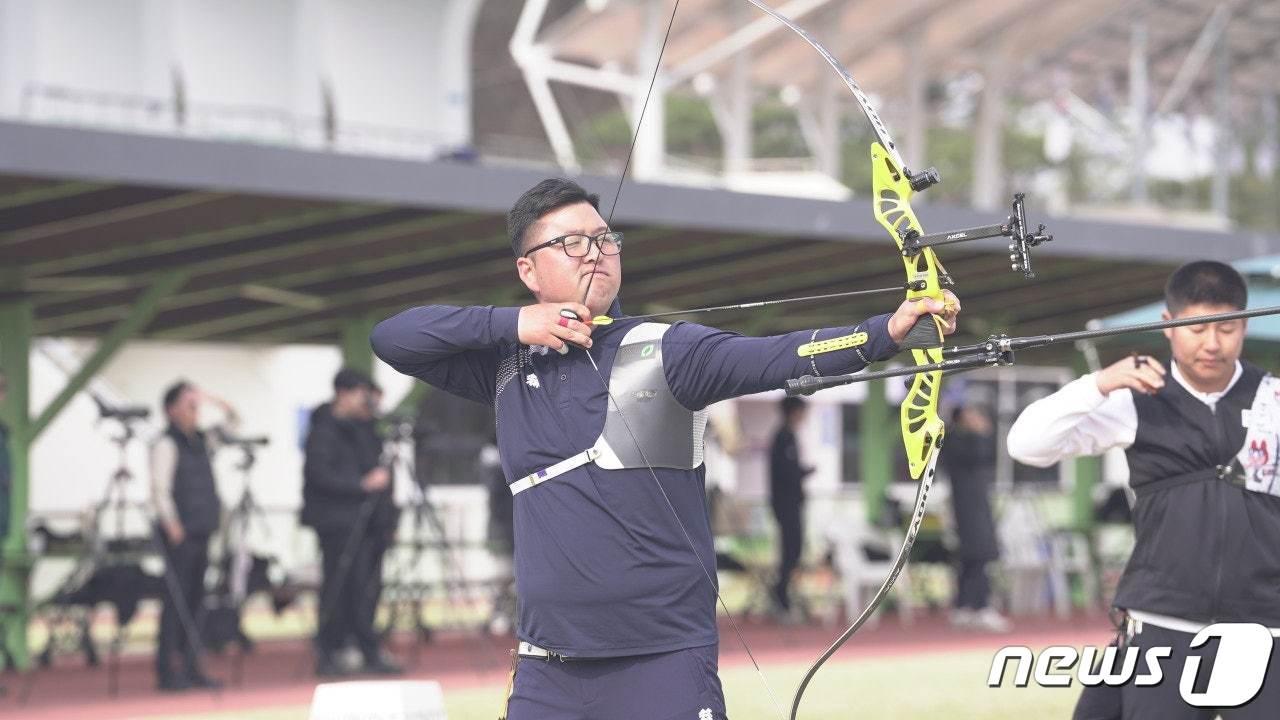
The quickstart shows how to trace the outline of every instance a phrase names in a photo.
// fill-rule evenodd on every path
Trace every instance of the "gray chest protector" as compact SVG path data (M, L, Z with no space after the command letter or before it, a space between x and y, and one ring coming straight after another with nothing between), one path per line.
M666 380L662 354L662 338L671 325L658 323L642 323L629 330L617 350L609 381L610 399L603 431L593 447L600 452L594 461L604 469L644 468L648 466L688 469L696 468L703 463L703 437L707 421L707 411L689 411L676 400Z
M618 348L610 375L608 408L602 434L590 448L569 458L519 479L509 485L512 495L517 494L591 462L609 470L655 467L694 469L703 463L703 439L707 418L706 410L694 412L683 407L675 398L666 380L662 352L662 338L670 325L655 323L642 323L629 330Z

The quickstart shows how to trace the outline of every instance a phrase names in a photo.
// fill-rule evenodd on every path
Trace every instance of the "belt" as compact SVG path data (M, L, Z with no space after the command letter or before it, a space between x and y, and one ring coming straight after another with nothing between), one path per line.
M521 640L518 645L517 654L522 657L526 657L542 659L548 661L554 658L562 662L578 660L579 658L568 657Z
M1180 486L1197 482L1221 480L1238 487L1246 487L1245 478L1236 466L1237 461L1233 460L1226 465L1218 465L1212 468L1193 471L1160 480L1144 483L1131 487L1137 497L1145 497L1154 493Z
M549 467L526 476L510 484L509 488L513 496L521 492L567 472L592 462L600 455L600 450L592 447L567 459L561 461Z
M1130 635L1134 632L1141 632L1141 625L1147 624L1188 634L1195 635L1213 623L1194 621L1137 610L1126 610L1130 623L1135 625L1130 628ZM1273 637L1280 638L1280 628L1268 628Z

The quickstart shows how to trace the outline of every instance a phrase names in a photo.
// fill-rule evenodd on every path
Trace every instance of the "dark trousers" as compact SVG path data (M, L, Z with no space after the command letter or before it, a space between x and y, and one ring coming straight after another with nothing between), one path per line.
M1196 649L1188 648L1193 634L1146 624L1127 642L1144 654L1148 648L1159 646L1172 648L1172 655L1160 663L1165 680L1156 686L1140 687L1131 682L1118 688L1102 685L1084 688L1074 711L1073 720L1210 720L1219 716L1224 720L1259 720L1280 718L1280 647L1274 646L1262 688L1254 699L1237 708L1198 708L1188 704L1182 697L1180 691L1181 677L1188 657L1193 655L1201 658L1199 689L1212 670L1218 646L1216 640ZM1146 674L1145 663L1140 659L1138 663L1138 674Z
M962 557L958 560L956 568L956 593L954 605L957 609L981 610L989 605L991 592L991 583L986 567L988 560L967 558Z
M162 531L160 535L169 576L166 580L155 659L157 676L161 681L173 679L184 674L189 677L200 674L198 650L193 646L189 634L197 631L197 623L204 595L204 579L208 564L208 550L209 538L205 536L188 536L179 544L173 545ZM182 672L175 674L172 663L175 654L181 657ZM175 584L180 595L175 597L174 590Z
M775 504L772 508L779 527L779 562L774 592L775 598L784 610L790 610L789 588L792 576L799 564L803 548L803 504Z
M320 620L316 641L320 654L327 656L343 648L349 638L353 638L367 662L377 661L380 650L374 621L382 586L382 562L387 544L387 530L371 528L343 528L318 532L323 566L320 605Z

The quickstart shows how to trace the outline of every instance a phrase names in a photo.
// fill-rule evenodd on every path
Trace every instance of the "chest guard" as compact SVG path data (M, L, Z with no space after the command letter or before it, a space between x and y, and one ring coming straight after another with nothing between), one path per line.
M609 399L603 431L591 448L517 480L508 486L513 496L593 461L601 468L610 470L661 467L690 470L703 464L703 438L708 416L705 410L694 412L683 407L675 398L666 380L662 351L662 338L670 325L655 323L643 323L630 329L624 337L616 353L609 380Z
M609 380L610 400L603 432L592 449L598 451L595 463L605 469L644 468L648 466L687 469L697 468L703 461L703 438L708 416L705 410L694 412L683 407L674 396L666 380L662 351L662 338L671 325L658 323L642 323L630 329L624 337L616 353Z

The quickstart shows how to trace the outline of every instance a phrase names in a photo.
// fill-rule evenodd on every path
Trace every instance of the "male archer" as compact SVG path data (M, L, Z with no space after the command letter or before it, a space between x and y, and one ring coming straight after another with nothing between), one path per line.
M1136 501L1133 511L1136 544L1116 591L1114 605L1126 617L1117 642L1145 653L1152 647L1172 647L1163 683L1147 687L1130 682L1117 690L1102 685L1084 690L1075 712L1077 720L1126 719L1208 720L1216 713L1184 702L1180 682L1188 655L1203 655L1207 667L1217 650L1188 647L1197 633L1211 623L1258 623L1280 636L1280 493L1271 481L1277 467L1273 444L1280 427L1280 380L1241 359L1247 321L1239 319L1167 329L1171 357L1168 366L1151 357L1128 358L1073 382L1028 407L1011 428L1007 441L1010 454L1023 463L1044 467L1068 457L1100 454L1111 448L1124 448ZM1165 320L1245 309L1246 285L1234 268L1218 262L1200 261L1184 265L1171 275L1165 287ZM1223 719L1280 718L1280 653L1272 652L1268 681L1256 698L1240 707L1217 709Z
M626 318L620 308L622 234L609 227L598 211L598 198L570 180L548 179L521 195L507 217L517 275L537 301L523 307L418 306L380 323L371 338L375 353L391 366L446 391L494 406L501 463L513 497L520 656L508 705L508 718L724 718L725 708L719 679L714 552L703 484L702 439L708 405L724 399L777 388L793 377L850 372L893 355L912 326L930 312L940 314L947 333L954 332L959 303L951 293L942 301L904 302L894 313L872 317L855 326L815 329L756 339L690 323L661 324ZM798 350L817 341L856 335L847 348L803 355ZM598 314L617 319L610 324L591 325Z

